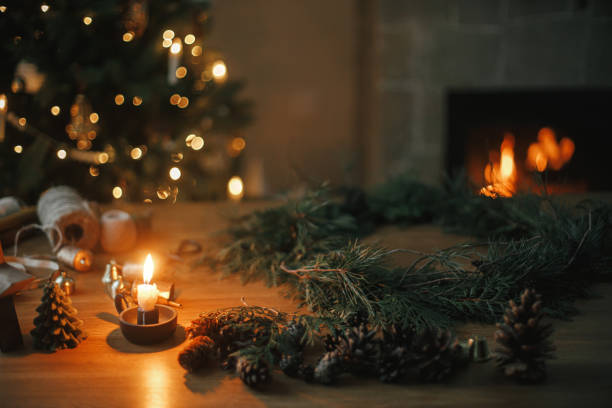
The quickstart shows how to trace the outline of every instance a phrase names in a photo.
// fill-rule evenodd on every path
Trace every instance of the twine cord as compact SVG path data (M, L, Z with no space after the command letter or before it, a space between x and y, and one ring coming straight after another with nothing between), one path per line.
M37 211L42 227L47 229L55 225L54 231L61 230L61 233L56 236L50 234L49 237L52 242L52 246L57 249L64 244L72 244L78 247L88 249L92 248L97 243L100 231L100 228L98 220L89 204L80 197L76 191L71 188L64 186L60 186L47 190L40 198L37 207ZM70 230L74 227L74 231Z
M20 228L17 232L15 237L14 248L14 256L17 257L18 255L18 250L19 240L22 232L33 229L37 229L43 232L45 235L51 248L53 253L55 253L60 249L62 241L63 235L61 229L55 225L49 225L45 226L38 224L30 224ZM57 242L58 243L54 243L51 231L57 232L59 238Z

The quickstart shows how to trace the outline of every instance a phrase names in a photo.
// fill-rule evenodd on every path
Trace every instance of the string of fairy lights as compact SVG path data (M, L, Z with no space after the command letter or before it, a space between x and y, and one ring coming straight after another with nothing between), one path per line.
M6 121L21 132L34 136L43 136L55 146L57 160L72 160L89 163L89 175L96 178L100 173L99 166L113 163L117 153L109 143L102 151L91 151L92 142L96 139L102 118L98 112L84 112L77 99L70 107L71 123L66 125L66 132L71 140L76 141L76 148L71 148L32 126L25 116L20 116L9 110L10 100L4 92L0 96L0 143L4 141ZM162 32L162 47L168 50L168 84L173 85L188 75L188 68L181 64L182 55L188 45L190 54L194 57L201 57L204 53L202 45L198 44L196 36L190 33L180 38L171 28ZM201 74L201 80L196 82L196 89L202 90L205 82L213 80L217 83L222 83L228 79L228 69L223 59L215 59ZM244 194L244 185L240 176L232 176L227 183L227 194L231 200L240 200ZM183 175L178 163L183 159L183 153L175 152L172 156L172 164L167 173L169 180L177 183ZM129 102L136 107L140 106L145 102L142 96L137 95L129 96L117 92L113 101L116 106L121 106ZM236 136L229 142L227 150L230 157L238 157L247 145L244 138ZM185 137L185 147L200 152L205 146L205 139L193 132ZM175 93L169 97L169 104L185 110L190 102L188 97ZM148 151L146 144L129 148L129 157L133 160L141 160ZM160 186L156 195L161 200L166 200L174 193L175 200L178 193L177 185L172 189ZM125 196L125 185L114 185L111 194L114 199L120 199ZM121 37L123 42L128 43L136 39L136 34L132 31L126 31ZM52 116L58 116L63 111L60 105L51 105L48 110ZM81 22L87 27L95 23L93 15L84 15ZM83 125L87 125L86 138L76 140L80 129ZM25 148L19 143L13 146L14 154L22 154ZM42 13L47 13L51 8L48 4L42 3L40 9ZM18 83L12 83L11 92L16 93L21 89ZM9 12L8 7L0 4L0 13ZM150 204L152 199L148 198L143 201Z

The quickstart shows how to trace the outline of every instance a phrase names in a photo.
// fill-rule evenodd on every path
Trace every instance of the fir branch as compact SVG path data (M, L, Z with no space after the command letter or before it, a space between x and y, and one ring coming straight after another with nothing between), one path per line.
M354 189L350 203L339 204L327 187L307 194L300 200L290 201L279 207L253 213L237 221L228 231L232 241L212 262L229 273L240 273L244 279L263 279L270 285L285 285L289 294L321 318L342 322L358 313L365 313L374 326L448 326L458 321L494 322L502 312L507 301L516 298L525 287L533 287L543 294L549 308L557 308L556 317L566 317L572 313L572 300L587 293L591 281L604 277L612 262L610 251L603 243L610 232L611 206L586 203L573 207L563 206L549 197L527 194L505 199L493 199L474 195L461 184L455 184L442 191L429 188L401 179L395 179L366 198L355 199ZM357 223L366 214L379 222L400 222L409 223L432 220L427 214L439 213L439 223L455 230L467 231L476 236L487 236L486 253L482 253L483 244L464 244L429 254L402 249L390 250L362 245L357 238L362 229ZM388 257L397 251L412 252L419 257L406 267L392 267ZM384 192L397 192L384 202ZM390 207L402 207L390 217ZM411 191L420 196L418 200L411 196Z

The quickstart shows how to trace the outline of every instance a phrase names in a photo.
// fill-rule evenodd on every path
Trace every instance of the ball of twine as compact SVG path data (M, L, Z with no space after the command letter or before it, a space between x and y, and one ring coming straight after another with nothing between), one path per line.
M137 234L137 230L135 222L131 216L126 212L119 210L109 210L104 213L101 218L101 238L100 242L103 249L108 253L124 252L130 250L136 242Z
M75 190L66 186L60 186L51 188L42 194L37 205L37 211L40 222L44 228L55 227L61 231L60 235L52 230L50 238L54 245L73 245L80 248L87 249L91 249L97 244L100 233L100 226L97 218L87 201L83 200Z
M22 206L18 199L9 196L9 197L0 198L0 217L7 216L20 210Z

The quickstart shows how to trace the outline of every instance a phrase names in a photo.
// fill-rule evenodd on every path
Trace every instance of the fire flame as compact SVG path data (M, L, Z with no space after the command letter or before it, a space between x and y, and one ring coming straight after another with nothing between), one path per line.
M484 175L487 185L481 189L480 194L491 197L509 197L513 195L516 190L517 173L514 158L514 151L515 137L510 133L506 133L500 149L500 157L499 161L495 161L496 152L490 152L490 161L485 168Z
M515 137L510 133L505 133L499 154L495 151L490 152L489 162L484 169L484 175L487 185L480 190L480 194L490 197L511 197L516 191L518 178L514 155ZM526 166L528 170L542 172L548 168L559 171L573 156L575 149L575 144L571 139L564 137L558 143L554 132L551 128L545 127L538 132L538 141L531 144L527 151Z
M558 144L555 133L552 129L545 127L538 132L538 142L533 143L528 147L526 166L531 170L536 170L541 173L549 167L555 170L561 169L571 158L575 150L575 144L570 138L563 137Z

